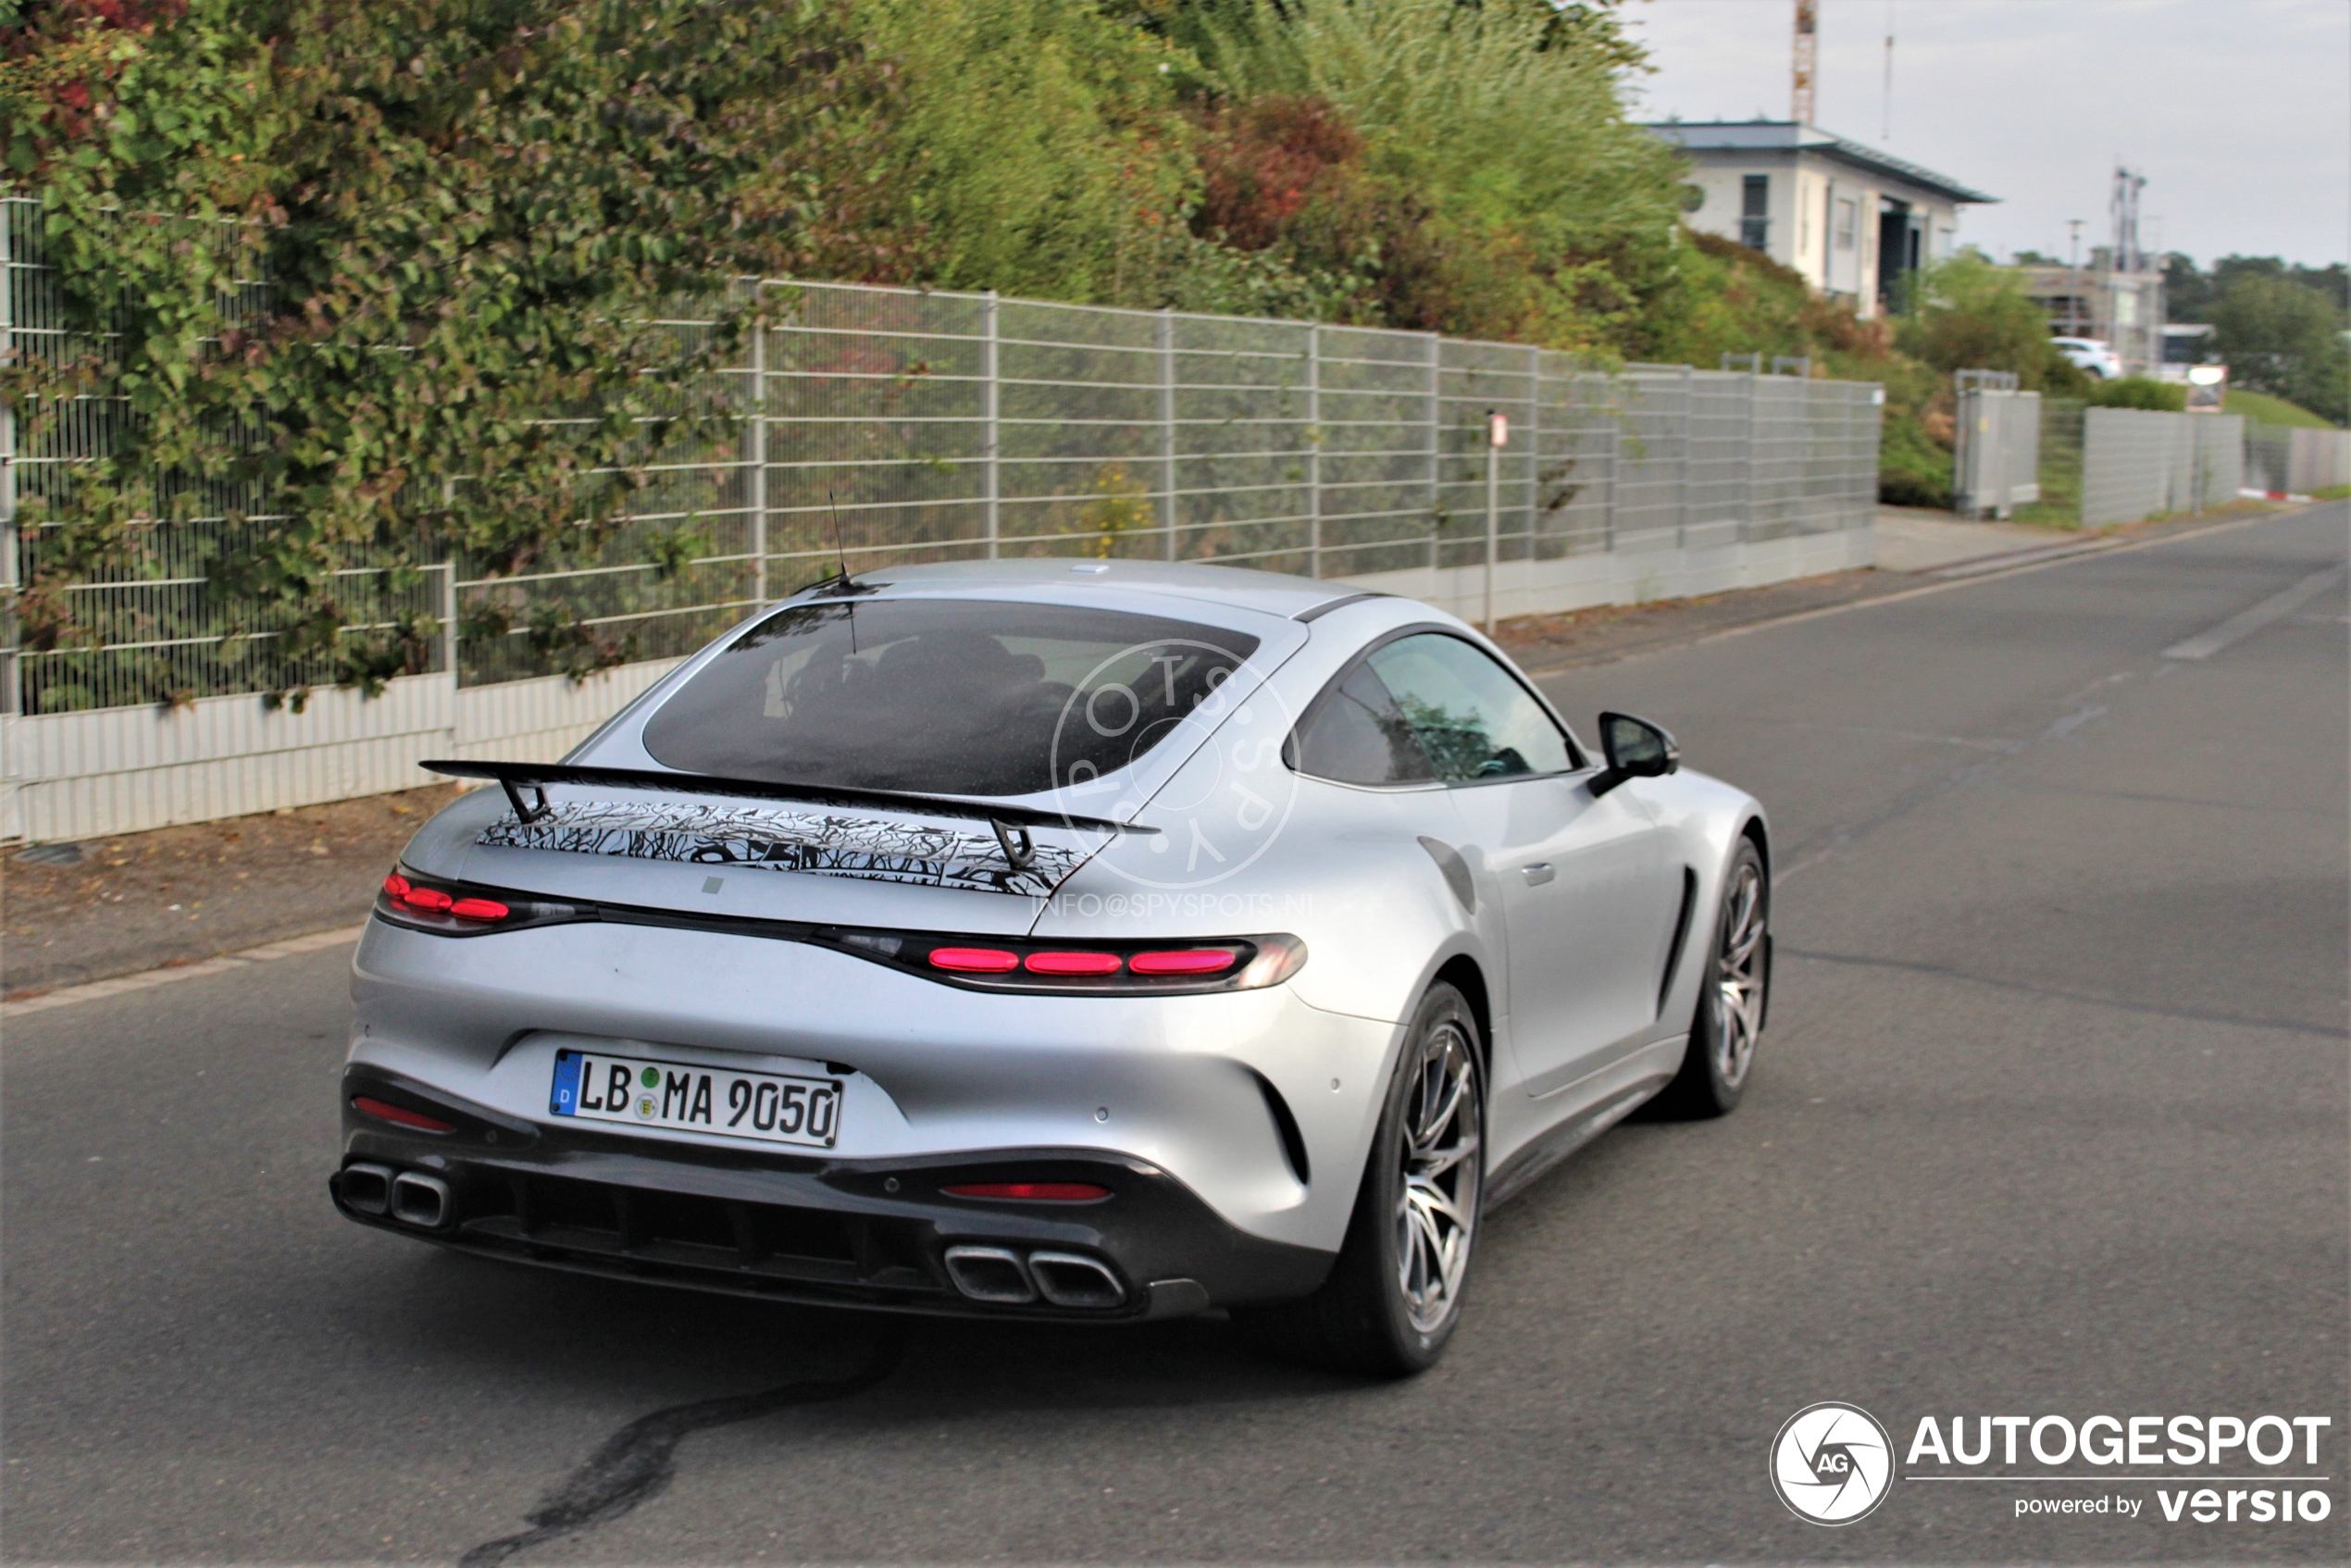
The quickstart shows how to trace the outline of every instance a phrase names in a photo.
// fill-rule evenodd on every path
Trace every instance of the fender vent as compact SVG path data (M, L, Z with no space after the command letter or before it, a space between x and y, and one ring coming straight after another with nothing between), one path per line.
M1695 869L1685 867L1683 873L1683 886L1679 913L1666 956L1657 998L1656 1015L1661 1017L1678 970L1678 964L1690 931L1698 883Z
M1261 1074L1254 1074L1288 1165L1300 1186L1310 1185L1311 1171L1306 1145L1293 1113L1277 1089Z

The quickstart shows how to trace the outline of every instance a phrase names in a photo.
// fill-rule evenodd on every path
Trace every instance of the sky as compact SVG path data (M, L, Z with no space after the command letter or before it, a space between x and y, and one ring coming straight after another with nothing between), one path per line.
M2117 157L2143 172L2141 245L2185 253L2206 266L2221 255L2276 255L2312 266L2345 259L2351 247L2351 0L1821 0L1816 125L1921 165L2003 201L1964 209L1959 237L2004 262L2019 248L2066 257L2070 218L2083 218L2082 254L2109 236L2108 191ZM1793 0L1628 0L1624 12L1658 69L1632 85L1639 118L1789 118ZM1881 139L1888 13L1896 38L1889 138Z

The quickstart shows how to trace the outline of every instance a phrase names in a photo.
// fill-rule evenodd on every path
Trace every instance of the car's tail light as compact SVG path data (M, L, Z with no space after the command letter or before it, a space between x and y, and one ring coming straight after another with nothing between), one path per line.
M578 906L525 899L502 891L428 879L403 866L385 877L376 902L376 914L392 923L442 935L478 935L531 926L597 917L594 911Z
M930 952L929 962L934 967L960 973L985 974L1006 973L1019 968L1022 961L1014 952L997 949L968 947L939 947Z
M1084 1202L1098 1201L1111 1196L1109 1188L1092 1183L1037 1181L1018 1182L967 1183L947 1186L942 1190L951 1195L968 1198L1033 1201Z
M1230 948L1195 948L1191 949L1151 951L1135 953L1127 961L1129 968L1138 975L1157 976L1203 976L1218 974L1233 967L1240 956L1237 950Z
M1104 952L1046 950L1029 953L1023 962L1023 967L1031 973L1047 976L1101 976L1119 973L1125 963L1118 954Z
M966 989L1051 994L1130 995L1179 994L1264 988L1287 980L1306 961L1304 942L1289 935L1265 935L1190 942L1144 941L1070 943L816 927L805 938L868 959Z
M447 937L482 936L549 925L584 921L717 931L827 947L936 982L968 989L1072 995L1178 995L1267 988L1297 974L1307 957L1304 942L1290 935L1084 941L1026 940L1003 936L858 928L703 911L589 902L556 902L510 890L467 885L426 876L404 864L384 878L375 904L377 916L392 925Z

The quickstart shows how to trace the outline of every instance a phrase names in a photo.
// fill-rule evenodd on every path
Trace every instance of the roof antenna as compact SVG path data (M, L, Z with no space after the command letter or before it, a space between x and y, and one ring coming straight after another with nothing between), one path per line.
M846 570L845 550L835 492L828 487L827 495L837 554L837 572L832 578L821 579L812 587L813 593L824 597L855 597L878 591L878 587L857 583Z

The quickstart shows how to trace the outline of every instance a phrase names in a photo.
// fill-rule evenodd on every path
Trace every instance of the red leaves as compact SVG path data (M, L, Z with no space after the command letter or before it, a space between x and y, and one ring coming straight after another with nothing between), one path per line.
M1322 197L1342 204L1362 193L1364 141L1327 100L1302 96L1268 96L1239 105L1220 105L1204 117L1200 154L1205 185L1196 227L1241 249L1262 249L1279 241L1310 201Z

